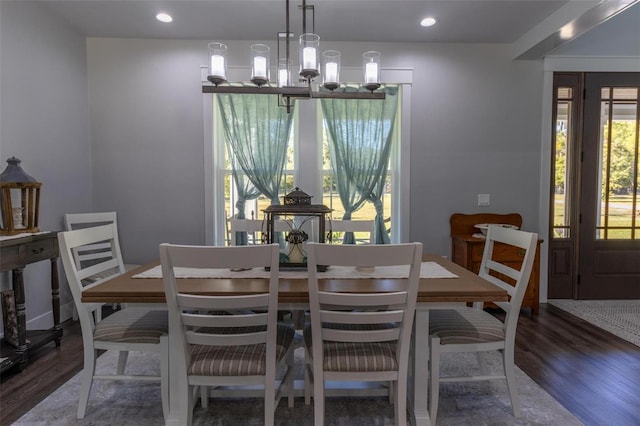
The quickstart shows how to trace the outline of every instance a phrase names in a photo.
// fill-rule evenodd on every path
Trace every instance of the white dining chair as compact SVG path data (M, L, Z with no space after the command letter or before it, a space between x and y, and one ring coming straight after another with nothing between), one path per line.
M315 426L324 426L325 382L330 381L384 382L392 384L390 392L394 397L396 425L404 425L408 422L406 410L408 357L420 275L422 251L422 243L379 245L336 245L309 243L307 247L309 280L310 324L305 327L304 338L306 359L305 378L305 403L313 390ZM327 288L322 286L317 270L318 265L361 267L407 266L406 278L401 278L397 289L389 292L378 292L361 289L353 292L346 292L336 283Z
M239 232L247 232L247 242L249 245L262 244L262 234L266 233L266 229L267 225L265 221L254 219L244 219L230 218L229 221L230 245L239 245L237 239ZM274 223L275 232L288 232L291 228L287 222L280 220L276 220Z
M246 246L187 246L160 244L160 255L163 279L171 326L171 334L172 349L176 355L176 364L172 366L180 379L171 382L171 395L178 395L180 425L191 425L196 392L204 386L228 386L259 385L264 388L264 425L273 425L275 409L283 392L287 391L289 406L293 407L293 377L292 373L294 329L277 321L278 295L279 252L277 244ZM180 292L176 285L175 271L177 267L208 269L240 269L269 267L267 283L263 293L208 296ZM285 365L283 376L276 392L276 370Z
M100 308L100 304L86 303L82 302L82 292L124 272L124 266L120 252L119 243L115 224L111 224L58 233L60 255L78 315L82 332L84 355L84 365L81 382L77 416L80 420L85 416L93 380L127 380L156 381L160 382L163 413L166 419L168 412L168 316L166 310L159 310L136 308L128 308L116 311L102 320L94 319L93 311ZM129 351L156 352L160 354L160 374L155 376L124 374ZM107 244L112 254L107 260L96 260L92 265L78 264L74 252L98 244ZM112 375L96 375L96 360L99 350L111 350L120 351L116 373Z
M117 233L118 229L117 213L114 211L110 212L70 213L64 214L64 223L66 231L81 229L113 223ZM78 268L80 268L82 263L89 264L108 259L112 257L112 253L109 244L103 242L84 247L74 250L74 259ZM94 282L98 278L111 276L114 271L104 271L104 272L91 278ZM140 266L139 264L124 263L124 271L130 271ZM74 309L73 315L73 319L77 321L77 314ZM101 316L101 310L96 310L95 315ZM117 309L119 304L112 304L113 309Z
M357 233L361 234L366 232L366 238L355 238L357 244L360 241L367 244L375 244L375 220L325 220L325 231L332 234L337 233L343 234L347 232ZM341 242L342 238L338 241L333 241L334 243Z
M509 302L494 301L495 304L506 312L504 321L482 309L482 302L473 307L464 307L457 309L432 309L429 315L429 375L430 379L429 408L432 424L436 424L438 409L440 383L501 379L506 380L515 417L519 417L521 413L515 378L514 357L514 348L517 323L524 294L528 284L536 249L538 234L490 225L488 231L479 272L479 276L506 290L509 295ZM440 366L441 354L452 352L477 352L481 375L458 377L445 376L440 378ZM493 252L501 250L501 245L515 246L522 251L522 262L519 271L494 259ZM481 355L482 351L502 351L503 374L495 375L488 375Z
M67 231L103 225L113 223L117 232L118 228L117 213L113 211L111 212L72 213L64 214L64 220L65 230ZM74 251L74 260L79 266L80 262L90 262L109 258L112 254L109 245L105 243L99 243L88 247L84 247ZM125 271L129 271L139 266L141 266L137 264L124 263Z

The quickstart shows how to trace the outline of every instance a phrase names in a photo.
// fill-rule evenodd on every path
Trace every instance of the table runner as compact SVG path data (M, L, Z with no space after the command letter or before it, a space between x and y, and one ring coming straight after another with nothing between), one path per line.
M409 266L397 266L377 267L370 270L360 270L353 267L335 266L330 266L327 271L318 273L319 279L385 279L404 278L408 276ZM242 278L246 279L267 278L270 273L261 268L238 271L232 271L228 269L206 269L184 268L175 268L176 278ZM459 277L435 262L422 262L421 267L420 278L457 278ZM308 277L306 269L296 270L288 270L284 269L279 271L280 277L290 279L304 279ZM159 265L131 277L136 279L153 278L162 278L161 266Z

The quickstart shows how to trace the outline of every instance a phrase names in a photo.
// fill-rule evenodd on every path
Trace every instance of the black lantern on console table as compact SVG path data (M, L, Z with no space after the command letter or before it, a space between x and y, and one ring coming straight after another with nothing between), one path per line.
M303 228L310 229L316 221L318 228L318 242L325 243L325 220L331 209L324 205L317 205L311 204L311 197L296 187L293 191L285 196L283 205L271 205L264 210L267 224L266 237L266 243L272 243L276 242L275 222L279 220L288 223L291 229L285 234L286 250L280 257L280 267L306 268L307 264L303 243L309 239L309 235Z
M39 231L38 224L40 196L40 191L42 184L26 173L20 166L21 160L15 157L12 157L7 160L8 165L4 171L0 174L0 191L1 214L2 223L0 229L0 235L14 235L24 233L35 233Z

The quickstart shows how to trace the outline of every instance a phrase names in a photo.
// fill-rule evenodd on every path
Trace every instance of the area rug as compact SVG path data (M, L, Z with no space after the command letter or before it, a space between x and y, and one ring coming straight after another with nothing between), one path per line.
M548 300L548 303L572 314L592 324L636 345L640 347L640 300L582 300L560 299Z
M77 402L80 380L79 373L18 420L15 425L36 426L101 425L163 425L159 384L145 383L96 381L93 386L86 416L83 420L76 420ZM500 381L468 383L448 383L441 386L440 404L437 425L582 425L577 419L520 370L516 368L516 375L523 416L517 419L513 417L506 385ZM345 398L329 397L325 403L326 425L345 426L382 426L394 424L394 410L387 398L378 397L366 398L349 397ZM211 425L250 426L263 424L263 400L256 398L238 399L211 399L206 410L198 404L194 410L193 425ZM276 425L290 425L301 426L313 424L313 405L305 406L303 398L296 398L294 409L287 408L286 400L282 399L276 411ZM443 357L442 370L454 373L477 367L476 356L468 354L450 354L455 356L448 360ZM158 370L158 359L152 359L148 354L131 353L129 364L131 371L151 373ZM97 370L101 372L114 372L117 360L117 352L107 352L99 358ZM487 357L488 368L497 372L501 365L498 357ZM296 349L296 360L299 365L303 355L302 349ZM296 379L301 378L302 368L296 366Z

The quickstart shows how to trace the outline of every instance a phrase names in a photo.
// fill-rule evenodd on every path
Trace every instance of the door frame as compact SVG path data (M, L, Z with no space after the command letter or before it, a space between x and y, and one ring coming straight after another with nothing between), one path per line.
M539 205L538 226L540 235L547 234L545 240L550 241L551 234L549 231L551 227L549 218L550 206L549 190L551 183L551 151L553 144L552 136L550 130L552 125L553 83L553 72L637 72L640 56L616 57L585 56L581 57L561 56L551 56L544 59L543 92L541 109L542 113L541 134L540 183L538 201ZM550 244L541 244L540 260L541 264L540 301L544 304L549 298L549 283L548 279Z

